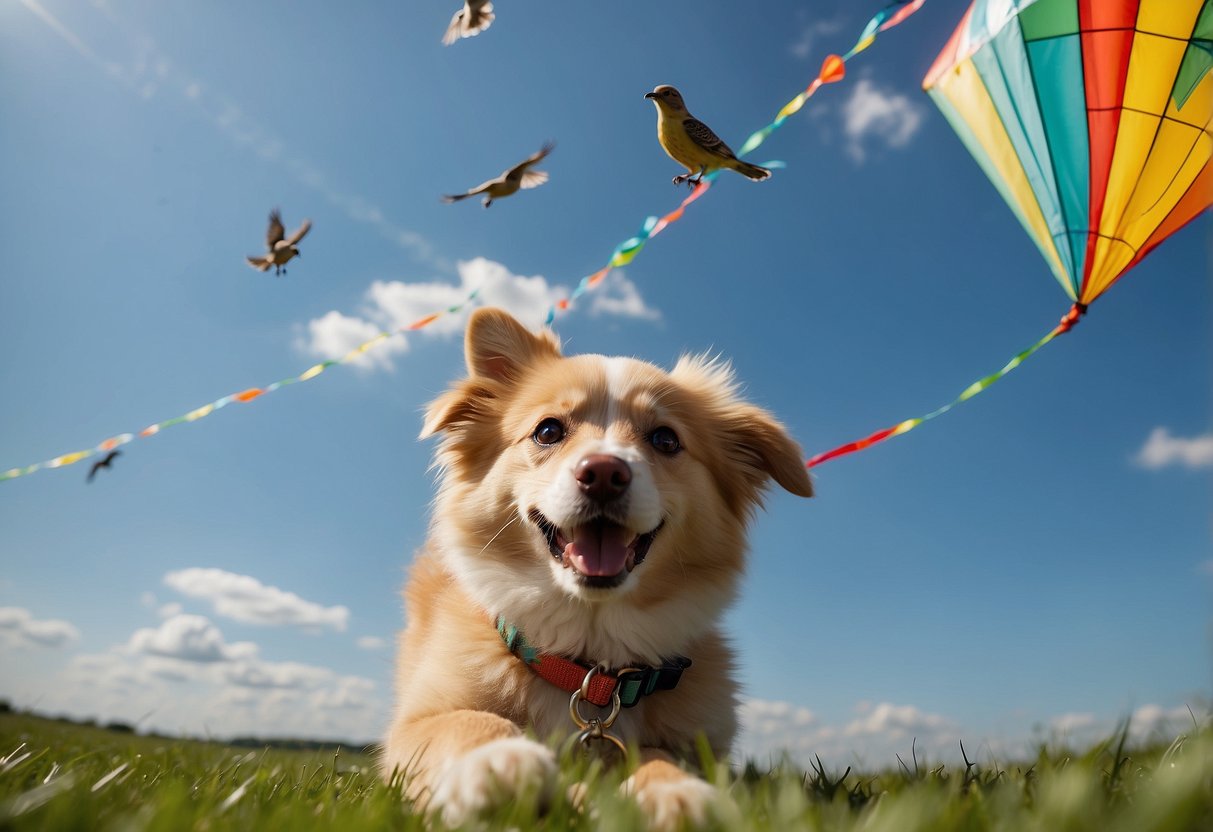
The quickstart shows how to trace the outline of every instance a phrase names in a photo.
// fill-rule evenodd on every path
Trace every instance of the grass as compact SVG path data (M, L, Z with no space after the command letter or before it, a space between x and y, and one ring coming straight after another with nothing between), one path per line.
M379 781L371 756L346 750L303 751L238 748L219 743L143 736L21 714L0 714L0 830L162 830L423 829L425 820L402 799L398 788ZM703 771L729 795L710 828L733 830L859 830L870 832L1002 830L1165 832L1213 830L1213 731L1207 728L1162 745L1129 750L1127 727L1116 736L1082 753L1043 748L1034 760L996 766L925 766L917 758L882 772L834 771L817 759L807 773L786 765L763 771L752 765L736 772L705 757ZM614 793L622 774L602 771L597 763L570 756L562 768L563 787L583 779L591 783L588 813L580 813L564 800L539 819L529 801L519 800L471 826L482 829L629 830L643 828L634 806Z

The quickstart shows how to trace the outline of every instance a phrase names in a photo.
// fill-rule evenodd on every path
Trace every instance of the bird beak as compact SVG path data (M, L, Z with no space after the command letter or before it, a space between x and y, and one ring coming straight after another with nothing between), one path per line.
M657 98L657 94L654 92L649 92L644 95L645 99L655 100Z

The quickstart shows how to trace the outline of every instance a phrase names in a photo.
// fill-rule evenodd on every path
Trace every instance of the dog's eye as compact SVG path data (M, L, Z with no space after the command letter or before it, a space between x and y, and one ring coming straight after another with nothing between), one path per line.
M662 426L655 429L649 436L649 440L653 447L660 452L671 455L676 453L681 450L681 446L678 436L671 428Z
M552 445L558 443L563 439L565 434L564 427L560 421L554 418L547 418L540 422L533 434L533 438L536 443L542 445Z

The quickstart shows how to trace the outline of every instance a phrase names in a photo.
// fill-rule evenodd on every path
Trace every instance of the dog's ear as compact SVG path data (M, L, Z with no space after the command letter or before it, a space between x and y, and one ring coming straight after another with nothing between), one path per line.
M495 394L490 390L475 384L470 380L465 380L444 393L432 402L427 408L424 422L419 438L425 439L439 432L477 421L477 413L488 410L487 403L495 399Z
M763 472L790 493L803 497L813 497L812 483L799 446L790 437L782 425L763 409L747 404L738 404L730 408L730 428L729 437L732 451L736 459L751 469Z
M724 488L731 491L741 484L745 486L740 492L744 502L756 501L769 478L791 493L803 497L814 496L811 479L805 466L800 447L792 440L783 426L767 411L742 400L731 366L726 362L707 355L683 356L671 376L693 390L704 391L708 397L706 403L712 420L722 428L722 441L727 451L730 474L724 474ZM742 474L742 482L729 482L738 472Z
M517 379L524 369L545 358L557 358L561 355L556 337L548 329L536 336L505 311L494 308L479 308L470 316L465 339L465 354L469 377L498 381L511 381Z
M469 320L465 337L465 355L469 376L432 402L428 407L420 438L425 439L441 431L489 419L496 411L496 401L503 393L502 384L516 380L526 368L541 360L561 357L556 337L549 330L537 335L531 332L509 314L499 309L486 307L475 310Z

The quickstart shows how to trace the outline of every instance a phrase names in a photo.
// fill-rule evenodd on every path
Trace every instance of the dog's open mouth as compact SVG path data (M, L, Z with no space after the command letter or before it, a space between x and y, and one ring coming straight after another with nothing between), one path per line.
M547 540L551 555L566 568L572 568L583 585L601 588L609 588L619 585L633 569L643 561L663 524L646 533L634 534L623 526L605 517L599 517L566 530L559 528L536 509L531 509L529 516Z

